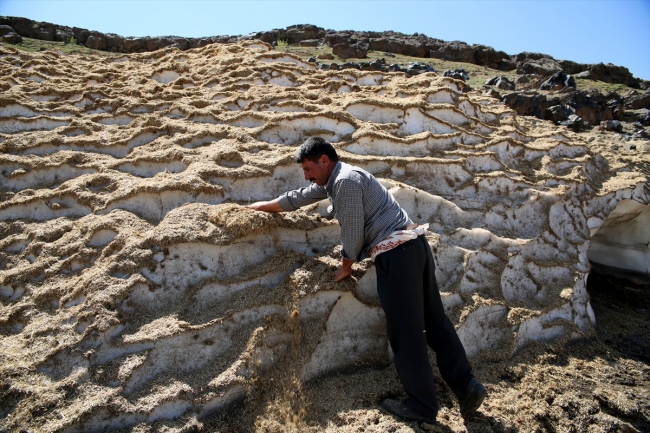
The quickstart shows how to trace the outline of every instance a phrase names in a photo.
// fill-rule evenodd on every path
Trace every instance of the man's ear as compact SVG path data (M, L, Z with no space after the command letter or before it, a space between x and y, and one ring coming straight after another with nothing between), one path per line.
M321 163L325 165L328 165L330 161L328 156L324 154L319 158L319 163Z

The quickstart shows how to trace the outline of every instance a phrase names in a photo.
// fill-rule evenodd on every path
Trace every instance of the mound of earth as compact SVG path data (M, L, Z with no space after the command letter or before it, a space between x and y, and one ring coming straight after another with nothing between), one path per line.
M589 241L619 203L649 203L646 176L595 151L584 136L579 138L544 121L523 118L493 98L465 92L465 83L428 72L412 78L402 73L320 70L290 54L273 52L266 43L252 41L180 52L177 48L113 58L0 50L0 195L0 313L2 424L4 429L67 432L110 431L411 431L426 428L442 431L526 431L540 430L623 431L648 425L647 351L621 360L603 343L593 349L586 342L600 341L587 287ZM322 202L296 212L277 215L246 210L243 205L304 185L300 168L292 161L297 147L309 136L320 136L334 143L344 161L358 165L380 178L414 221L431 224L428 239L438 264L437 273L445 307L491 396L476 419L464 424L442 382L440 426L407 425L377 410L380 398L399 394L370 260L354 265L354 277L337 284L332 280L339 263L339 227ZM644 311L636 311L629 323L637 323L643 341ZM634 296L647 303L643 287Z

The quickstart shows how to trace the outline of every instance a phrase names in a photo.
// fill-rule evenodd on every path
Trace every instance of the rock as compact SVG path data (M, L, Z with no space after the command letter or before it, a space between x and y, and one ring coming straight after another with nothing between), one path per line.
M260 40L267 43L271 44L277 41L278 37L278 33L275 29L271 31L260 32L256 35L256 39Z
M428 48L423 42L416 40L411 39L407 39L402 41L401 48L400 50L402 55L413 57L419 57L423 58L427 56Z
M407 68L407 72L410 71L418 71L415 73L433 72L437 72L434 68L429 65L422 63L414 62L412 62L408 64Z
M56 30L55 36L55 40L59 42L63 42L67 45L70 41L74 36L74 35L71 30L57 29Z
M88 30L79 28L77 27L73 27L72 31L78 45L85 45L85 44L90 33Z
M546 58L532 59L529 58L517 64L517 69L523 73L530 74L536 74L544 76L550 76L562 70L562 69L558 62L550 58Z
M106 50L108 46L104 34L97 32L92 32L88 37L85 44L87 48L98 50Z
M603 108L600 103L604 105L606 104L606 98L596 92L594 93L588 93L581 91L574 91L561 97L561 101L566 105L572 107L576 114L586 122L592 125L599 124L601 120L608 120L603 118ZM609 116L611 119L611 112Z
M34 39L49 41L55 41L55 28L54 24L49 23L45 22L34 23L31 30L29 36Z
M559 71L554 74L548 79L542 83L539 90L547 90L556 91L563 90L569 88L575 89L576 85L575 81L572 75L566 75L563 71Z
M499 100L501 100L503 99L501 94L499 92L492 88L491 88L484 92L485 97L486 96L487 96L495 98Z
M602 130L603 129L607 131L612 131L620 133L623 131L622 125L620 121L616 120L609 120L601 123Z
M650 126L650 109L646 114L640 117L639 116L638 122L642 124L640 125L646 126Z
M340 68L340 66L336 63L331 63L330 66L330 70L339 70Z
M370 38L369 41L369 50L374 51L390 52L390 48L389 41L387 38Z
M35 23L33 20L27 18L17 17L5 17L2 23L9 26L13 28L17 34L23 37L30 37L32 29Z
M328 53L322 53L324 54L319 54L316 58L320 60L333 60L334 58L334 56L332 54Z
M568 119L559 123L565 126L570 129L574 130L575 132L579 132L588 129L588 125L583 121L583 119L575 114L571 114Z
M121 36L109 33L105 35L107 47L108 50L118 52L125 52L125 39Z
M317 63L316 59L313 57L309 57L307 60L308 63Z
M633 109L650 108L650 93L638 93L638 92L628 97L624 98L624 103L625 107L629 109Z
M465 81L469 80L469 77L464 69L460 68L452 71L450 70L446 70L443 75L443 76L447 77L451 77L455 79L459 79L463 81Z
M513 60L518 63L528 60L553 59L552 57L546 54L534 52L524 52L511 56Z
M315 47L321 44L322 39L309 39L305 40L301 40L298 44L299 46L306 47Z
M16 33L15 29L12 27L8 25L0 25L0 36L3 36L10 33Z
M474 63L478 65L487 66L494 69L509 70L501 68L501 63L506 60L507 64L507 67L513 66L511 69L515 69L515 64L510 59L508 55L504 52L495 50L491 47L482 45L474 45Z
M189 49L189 43L188 39L184 38L176 37L171 39L172 44L170 45L177 48L183 51Z
M146 42L144 38L125 38L123 42L125 53L133 53L142 52L146 51L147 47Z
M3 35L1 37L3 41L8 43L15 44L19 44L23 42L22 36L14 32L10 32Z
M360 64L356 62L345 62L339 66L339 69L360 69Z
M474 63L474 56L475 52L474 48L463 42L455 41L442 46L436 50L431 50L428 55L432 58L469 63Z
M22 43L22 37L16 32L14 28L8 25L0 25L0 36L4 42L13 44L17 44Z
M579 64L575 62L567 60L559 60L558 63L562 69L563 73L575 75L585 70L589 66L587 65Z
M567 119L571 114L574 114L574 111L569 107L561 105L555 105L546 109L544 113L544 119L547 120L553 121L554 123L558 123L563 121Z
M284 33L285 38L292 44L296 44L301 41L308 40L319 40L326 36L326 31L322 28L309 24L303 24L287 27Z
M349 44L351 34L347 33L341 33L329 33L325 35L324 39L328 46L333 47L340 44Z
M535 94L526 94L514 92L507 95L503 98L503 102L508 106L516 111L520 115L532 115L541 119L544 119L545 111L548 107L559 104L550 103L545 95Z
M342 59L355 58L364 58L367 56L368 48L368 44L359 42L352 45L340 44L334 45L332 52L336 55Z
M485 81L485 85L494 86L500 89L509 90L515 90L515 83L510 80L504 76L496 76L492 78Z
M392 72L400 72L402 71L401 67L397 64L391 64L389 67L389 71Z

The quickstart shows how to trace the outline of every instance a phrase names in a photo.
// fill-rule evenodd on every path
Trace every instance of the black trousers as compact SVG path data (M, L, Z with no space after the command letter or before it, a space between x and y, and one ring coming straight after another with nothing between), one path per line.
M433 411L438 412L433 373L429 362L427 345L436 353L438 367L443 378L452 390L462 389L473 376L472 369L460 340L453 325L445 313L435 276L435 264L430 247L424 236L419 237L377 256L375 260L378 294L386 317L388 338L394 354L394 364L406 394L424 408Z

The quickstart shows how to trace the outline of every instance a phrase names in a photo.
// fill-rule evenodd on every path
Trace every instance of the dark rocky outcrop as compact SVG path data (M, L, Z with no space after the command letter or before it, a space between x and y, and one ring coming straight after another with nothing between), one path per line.
M443 76L461 80L465 81L469 80L469 77L465 70L461 68L453 70L448 70L444 71Z
M357 58L364 58L367 56L368 48L368 43L358 42L354 44L347 44L343 43L334 45L332 49L333 54L338 56L342 59Z
M496 76L492 78L485 81L485 85L489 86L493 86L500 89L507 90L515 90L516 85L511 80L504 76Z
M540 86L540 90L549 90L553 91L564 90L570 88L576 89L576 83L572 75L566 74L562 71L559 71L554 74L548 79Z
M455 41L445 45L441 45L434 50L430 50L430 57L445 60L468 63L474 63L474 56L475 52L474 48L463 42Z
M650 82L633 77L627 68L610 64L582 64L567 60L557 60L546 54L526 52L511 55L488 46L455 41L449 42L419 34L409 35L392 31L372 32L347 30L341 31L328 30L309 24L302 24L239 36L216 36L197 38L184 38L172 36L134 38L63 26L17 17L0 17L0 25L11 25L17 35L51 41L71 41L73 36L77 44L96 49L117 52L131 53L156 50L164 47L175 46L182 50L200 47L214 43L232 43L245 39L256 39L272 44L280 40L293 44L305 46L327 45L333 48L340 45L337 49L345 58L364 57L363 49L422 58L431 58L475 64L506 71L517 69L522 74L534 74L550 77L559 72L581 78L624 84L631 87L645 89L650 88Z

